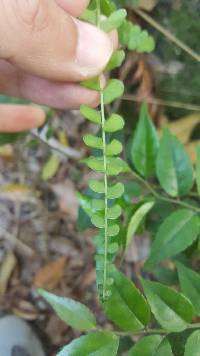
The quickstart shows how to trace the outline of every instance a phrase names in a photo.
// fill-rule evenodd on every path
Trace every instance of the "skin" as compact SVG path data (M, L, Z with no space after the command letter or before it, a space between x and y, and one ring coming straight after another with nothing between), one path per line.
M78 82L99 75L109 60L113 51L117 46L117 36L115 32L108 35L96 28L77 19L88 4L89 0L0 0L0 94L27 99L35 103L62 109L76 109L82 104L96 106L99 100L98 93L81 87ZM39 107L0 105L0 132L14 132L27 130L42 125L45 119L45 114Z

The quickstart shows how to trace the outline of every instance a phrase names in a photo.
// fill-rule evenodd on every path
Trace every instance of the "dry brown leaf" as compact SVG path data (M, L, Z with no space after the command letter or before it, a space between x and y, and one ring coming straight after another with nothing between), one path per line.
M8 283L13 272L16 266L17 262L17 260L15 256L12 252L9 252L4 259L1 266L0 273L0 296L3 296L5 293L7 289Z
M38 312L34 305L29 302L25 300L20 300L17 306L15 306L11 309L13 314L25 320L31 321L39 319L38 318Z
M62 257L57 260L49 263L42 267L36 274L33 280L33 283L34 287L39 288L43 288L47 290L51 290L55 288L58 283L60 282L64 275L65 261L66 263L66 257Z
M200 114L198 113L197 113L187 116L175 121L166 123L165 124L164 126L169 128L170 131L176 136L177 136L180 141L184 144L185 144L188 142L191 135L195 127L199 122L200 124Z
M197 140L193 141L186 145L186 149L190 157L193 164L197 163L196 162L196 149L199 144L200 146L200 140Z
M78 201L76 197L76 191L73 182L67 179L63 183L53 184L52 189L57 196L58 198L59 203L60 211L65 213L69 215L73 220L76 220L77 216L78 208Z
M139 7L147 11L151 11L155 6L157 4L158 0L139 0Z

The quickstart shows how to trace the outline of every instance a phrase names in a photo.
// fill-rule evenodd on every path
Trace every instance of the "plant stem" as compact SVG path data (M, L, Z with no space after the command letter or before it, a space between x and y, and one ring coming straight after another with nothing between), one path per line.
M136 179L143 184L144 187L153 194L153 196L160 200L178 205L182 206L185 208L191 209L192 210L196 212L196 213L200 213L200 208L196 208L196 207L192 205L176 199L166 197L158 193L157 192L151 185L148 181L145 180L135 172L131 171L131 173L134 177Z
M107 299L106 298L106 292L107 270L107 264L108 244L108 221L107 217L108 213L108 185L107 170L107 166L106 145L106 134L104 129L105 125L105 115L104 98L103 89L101 86L101 80L99 76L100 88L100 96L101 118L101 125L103 148L103 155L104 177L104 190L105 188L104 197L104 261L103 282L103 300ZM97 10L97 16L96 23L99 28L100 26L100 15L101 17L100 1L96 0Z
M107 274L107 265L108 235L107 237L108 231L108 222L107 218L108 212L108 186L107 171L107 167L106 146L106 136L104 128L105 124L105 116L104 101L103 92L102 89L100 94L101 98L101 110L102 130L103 151L104 176L104 189L105 187L104 200L105 207L104 210L104 226L105 224L104 231L104 267L103 288L103 299L105 299Z

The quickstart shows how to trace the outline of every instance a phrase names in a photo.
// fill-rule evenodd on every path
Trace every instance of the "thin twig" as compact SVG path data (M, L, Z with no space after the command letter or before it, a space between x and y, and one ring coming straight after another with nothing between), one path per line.
M134 8L133 11L147 22L153 27L161 33L167 38L174 43L185 52L191 56L194 59L199 62L200 62L200 55L198 54L186 44L180 40L168 30L166 29L156 21L150 16L142 10L137 8Z
M81 159L83 157L83 153L82 152L69 147L67 147L61 144L54 138L47 139L46 136L43 131L39 133L38 132L36 129L34 129L30 132L31 134L31 135L38 139L43 143L49 147L51 149L58 152L66 157L71 158L77 160Z
M166 197L158 193L157 192L148 181L145 180L140 176L136 173L132 171L131 172L131 173L135 179L136 179L141 182L146 189L152 193L154 197L160 200L174 204L182 206L185 208L190 209L196 212L196 213L200 213L200 208L198 208L192 205L176 199Z
M181 102L172 101L168 101L160 99L148 97L144 98L138 98L137 96L130 94L125 94L121 99L121 100L137 102L139 103L145 101L146 103L160 106L164 106L187 110L191 111L200 112L200 107L199 105L189 104Z
M10 242L15 246L21 251L25 254L30 257L34 255L35 255L35 251L17 238L2 227L0 227L0 233L2 236L4 238Z

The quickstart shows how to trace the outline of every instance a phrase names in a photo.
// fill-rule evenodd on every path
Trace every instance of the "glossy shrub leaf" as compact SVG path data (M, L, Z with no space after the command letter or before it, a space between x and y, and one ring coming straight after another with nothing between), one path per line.
M91 148L102 149L103 149L103 144L102 139L91 134L86 134L83 138L84 143L89 147Z
M100 112L89 107L85 105L81 105L80 109L80 113L87 119L92 122L97 124L101 124L101 116Z
M146 104L143 104L141 108L139 122L137 126L135 134L131 144L131 150L130 155L133 163L137 171L143 176L148 177L154 175L155 172L156 160L159 144L157 135L156 130L148 113L148 108Z
M155 266L158 262L175 255L183 251L195 241L199 234L200 222L199 218L193 211L186 209L181 209L172 213L162 224L159 229L157 233L154 241L152 245L150 256L145 264L145 268L150 269Z
M175 136L174 136L166 129L161 140L160 147L158 154L156 168L157 176L162 187L168 194L174 197L178 196L182 196L188 194L191 189L193 185L193 169L192 164L188 155L185 150L184 146L178 140Z
M151 282L146 280L142 280L142 283L146 297L151 307L151 311L156 319L163 328L170 331L175 331L179 332L187 328L188 324L191 322L194 312L193 306L190 302L185 296L170 288L166 286L156 282Z
M116 99L122 96L124 91L124 87L123 83L119 80L115 79L110 79L108 83L103 92L104 99L104 103L106 104L110 104L111 103Z
M126 17L127 13L125 9L119 9L114 12L106 19L102 21L100 26L103 31L108 32L109 32L120 27L122 23Z
M181 289L184 294L192 303L196 311L197 315L200 315L200 274L186 267L182 264L177 262L176 266L177 266L179 281L180 281Z
M97 91L100 91L101 90L99 77L94 77L96 78L92 78L81 82L81 85L86 88L89 89Z
M115 334L108 332L96 332L85 336L81 336L80 338L74 340L61 351L59 352L57 356L87 356L91 355L100 356L116 356L119 344L119 340L117 336Z
M129 224L128 225L126 240L126 249L127 249L133 237L140 225L144 218L152 208L154 206L154 202L148 202L139 207L130 220Z
M168 340L159 335L150 335L152 336L148 336L144 337L137 342L128 353L128 356L173 356L172 352L171 347Z
M49 158L45 164L42 169L42 180L46 181L54 177L56 174L59 168L60 164L60 160L56 155L52 154Z
M119 182L113 185L108 187L108 199L116 199L122 196L124 192L124 185L121 183Z
M200 146L198 146L197 149L197 158L196 173L196 177L197 187L198 193L200 196Z
M122 50L118 50L114 52L109 62L106 67L106 70L109 71L110 71L121 66L125 58L125 52Z
M112 2L109 0L101 0L100 4L101 6L101 13L106 16L108 16L113 12L116 10L116 4L115 6L114 2Z
M120 115L116 114L112 114L108 120L106 120L104 128L105 132L107 132L112 133L123 129L124 125L125 124L123 119Z
M122 329L126 331L132 331L139 330L143 329L145 325L149 322L150 318L150 310L148 305L145 299L139 291L131 281L124 275L120 272L115 269L112 275L114 282L111 288L111 295L108 299L103 305L103 307L109 319L111 320Z
M185 349L184 356L199 356L200 352L200 330L196 330L191 334L187 340L185 347Z
M114 139L107 145L106 150L106 154L109 156L119 155L122 152L123 148L122 143L119 141L115 139Z
M86 331L94 329L96 325L96 321L94 316L92 312L84 305L78 302L68 298L63 298L47 292L43 290L39 290L39 294L50 304L57 314L61 320L77 330L82 331Z

